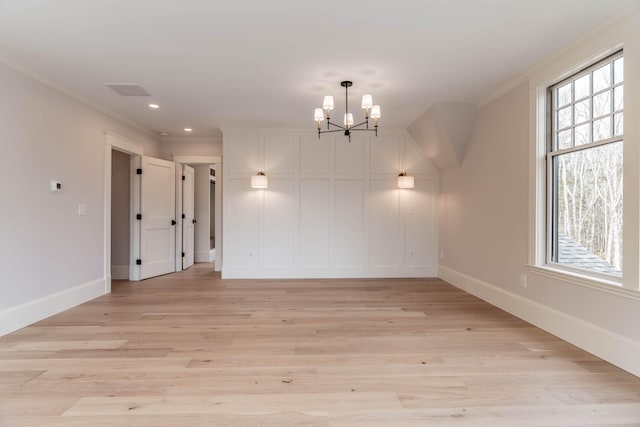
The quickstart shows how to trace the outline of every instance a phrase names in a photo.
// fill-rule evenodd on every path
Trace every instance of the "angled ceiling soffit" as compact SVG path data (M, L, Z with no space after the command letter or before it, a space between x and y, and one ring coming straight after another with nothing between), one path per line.
M410 125L407 130L428 158L440 172L458 167L462 164L474 127L477 108L475 104L461 103L439 103L433 105L428 109Z

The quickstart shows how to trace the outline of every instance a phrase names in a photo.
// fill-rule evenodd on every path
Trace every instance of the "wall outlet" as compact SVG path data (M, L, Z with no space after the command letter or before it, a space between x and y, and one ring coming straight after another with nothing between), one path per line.
M79 204L78 207L78 215L81 216L86 216L88 211L88 208L86 204Z
M62 183L59 181L55 180L51 180L50 183L50 188L51 192L54 192L61 191L62 187Z
M520 281L520 286L523 288L527 288L527 276L525 274L521 274Z

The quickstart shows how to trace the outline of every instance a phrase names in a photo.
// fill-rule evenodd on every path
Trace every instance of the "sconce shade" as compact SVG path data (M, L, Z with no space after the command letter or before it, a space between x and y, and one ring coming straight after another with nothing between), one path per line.
M399 189L410 189L414 188L414 176L408 176L405 171L398 176L398 182L397 184Z
M268 186L268 179L266 175L262 172L260 172L256 175L251 177L251 186L252 188L261 189L266 189Z

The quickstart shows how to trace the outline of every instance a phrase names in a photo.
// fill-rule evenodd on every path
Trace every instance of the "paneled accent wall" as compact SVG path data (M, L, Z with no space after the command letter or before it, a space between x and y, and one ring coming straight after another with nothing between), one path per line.
M341 133L324 135L319 140L316 134L292 131L261 131L225 130L223 138L224 177L223 202L223 278L426 277L436 277L438 251L436 205L438 189L438 174L406 132L381 132L379 137L359 134L353 135L350 143ZM415 178L415 189L397 189L397 175L404 169ZM261 170L268 176L268 188L263 190L251 189L250 177Z

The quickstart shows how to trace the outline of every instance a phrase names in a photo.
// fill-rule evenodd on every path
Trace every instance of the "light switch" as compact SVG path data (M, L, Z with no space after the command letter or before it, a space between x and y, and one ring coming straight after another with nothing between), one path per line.
M88 209L86 204L79 204L78 207L78 215L81 216L85 216L87 215L87 211Z

